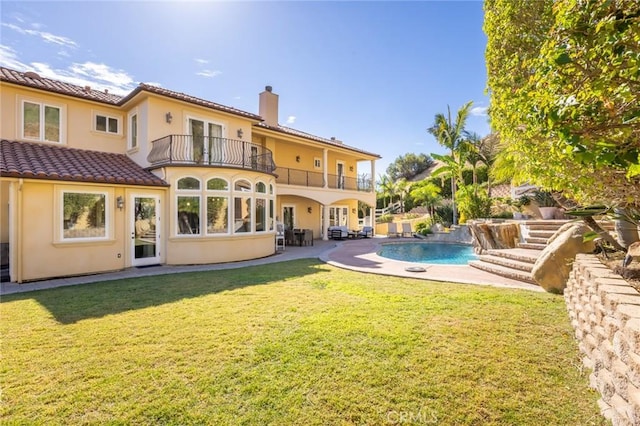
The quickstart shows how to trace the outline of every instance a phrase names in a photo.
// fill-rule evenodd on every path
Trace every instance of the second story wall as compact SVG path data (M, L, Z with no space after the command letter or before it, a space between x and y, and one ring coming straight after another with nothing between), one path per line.
M1 117L2 138L23 141L56 144L74 148L119 153L126 152L126 131L125 127L126 115L118 108L110 105L7 84L2 84L0 108L2 112Z

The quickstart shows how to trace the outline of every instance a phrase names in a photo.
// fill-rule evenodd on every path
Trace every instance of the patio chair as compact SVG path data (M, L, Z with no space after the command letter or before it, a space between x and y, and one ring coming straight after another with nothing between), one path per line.
M304 229L303 241L304 245L308 245L309 244L313 246L313 231L310 229Z
M365 226L357 233L357 237L362 238L366 238L373 237L373 227L369 226Z
M284 226L281 222L276 224L275 246L276 252L280 247L284 252L285 248L285 233Z
M402 225L402 236L405 237L412 237L413 235L412 226L411 228L411 223L407 222L403 222Z
M388 222L388 227L387 236L390 237L396 237L400 236L400 234L397 229L397 224L394 222L390 222L389 224Z

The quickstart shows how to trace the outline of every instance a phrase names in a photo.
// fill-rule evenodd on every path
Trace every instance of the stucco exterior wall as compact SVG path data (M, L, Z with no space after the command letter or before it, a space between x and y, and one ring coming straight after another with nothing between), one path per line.
M126 265L124 227L124 213L114 208L114 199L122 192L113 188L92 185L54 184L46 182L24 180L19 192L22 216L17 218L18 234L18 243L10 250L19 250L18 274L23 281L100 272L122 269ZM60 204L61 190L103 191L108 194L106 210L108 211L107 222L108 226L107 239L100 241L62 241L60 237L62 225L62 210Z
M125 128L126 114L117 108L105 104L45 93L27 88L16 89L16 87L3 84L0 93L1 107L0 124L2 128L2 138L12 140L21 140L31 142L37 141L22 138L20 113L23 100L46 103L60 107L62 112L62 138L60 145L76 148L116 153L126 152L126 132ZM120 119L119 134L115 135L93 130L95 112L115 117Z
M583 359L583 365L591 370L590 383L601 395L599 404L603 415L615 425L640 425L640 293L621 277L602 264L595 255L577 254L564 294L567 307Z

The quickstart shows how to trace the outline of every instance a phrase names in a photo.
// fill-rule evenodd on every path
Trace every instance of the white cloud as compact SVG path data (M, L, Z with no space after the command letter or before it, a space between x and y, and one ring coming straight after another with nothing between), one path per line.
M27 71L29 68L29 66L20 61L15 51L11 47L4 45L0 45L0 64L5 67L22 71Z
M209 62L208 60L199 58L196 58L195 61L200 64L208 64Z
M67 47L76 48L78 43L66 37L62 36L55 35L50 33L37 30L26 29L14 24L2 23L2 26L6 27L22 34L35 36L39 37L48 43L52 43Z
M297 118L296 116L291 115L287 117L286 123L289 124L294 124Z
M73 63L69 69L54 69L48 64L44 63L32 62L28 68L36 72L42 77L54 79L81 86L88 86L98 90L107 90L111 93L122 95L128 94L135 86L133 79L124 72L120 70L116 70L104 64L97 64L89 62L82 64Z
M477 106L479 107L473 107L470 111L470 115L475 116L487 116L487 107Z
M222 72L217 70L203 70L195 73L197 74L195 75L204 76L202 77L212 78L222 74Z

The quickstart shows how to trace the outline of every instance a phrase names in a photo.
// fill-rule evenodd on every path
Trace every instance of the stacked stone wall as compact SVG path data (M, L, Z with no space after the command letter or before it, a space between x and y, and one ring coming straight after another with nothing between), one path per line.
M603 415L615 425L640 425L640 293L625 280L599 261L596 256L588 254L577 254L564 294L569 315L583 358L583 364L591 370L590 385L600 393L601 397L598 402Z

